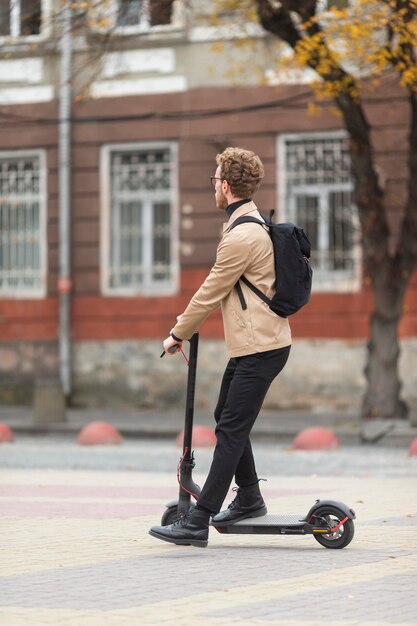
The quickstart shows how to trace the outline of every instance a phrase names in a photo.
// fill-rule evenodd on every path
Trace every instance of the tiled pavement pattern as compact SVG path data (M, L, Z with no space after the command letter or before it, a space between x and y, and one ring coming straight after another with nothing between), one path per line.
M280 513L305 513L316 497L343 500L356 510L355 539L345 550L327 550L311 537L245 536L223 536L212 530L208 548L177 547L158 541L147 534L149 526L159 523L165 502L176 495L175 475L132 472L40 470L3 470L0 479L0 626L125 626L137 626L150 624L216 626L222 625L339 626L417 625L417 479L352 478L328 476L270 478L263 490L270 511Z

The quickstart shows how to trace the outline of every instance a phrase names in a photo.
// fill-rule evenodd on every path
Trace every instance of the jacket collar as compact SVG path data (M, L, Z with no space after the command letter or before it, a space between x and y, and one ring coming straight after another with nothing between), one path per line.
M232 225L235 220L245 215L252 213L259 212L253 200L239 206L233 213L227 222L223 224L223 233Z
M239 200L235 202L230 204L226 209L226 213L229 219L234 211L242 205L252 200L251 198L247 198L245 199Z

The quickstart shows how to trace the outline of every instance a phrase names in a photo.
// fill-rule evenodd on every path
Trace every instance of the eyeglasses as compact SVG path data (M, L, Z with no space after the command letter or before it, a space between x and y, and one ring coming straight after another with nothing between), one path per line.
M210 179L211 184L214 188L216 185L216 180L220 180L221 181L226 180L224 179L219 177L211 176Z

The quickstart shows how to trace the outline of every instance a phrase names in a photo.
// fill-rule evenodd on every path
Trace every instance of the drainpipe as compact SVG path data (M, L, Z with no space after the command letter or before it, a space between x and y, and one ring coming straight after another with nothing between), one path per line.
M66 0L61 13L61 39L60 46L61 52L60 69L59 110L59 278L58 282L59 304L59 351L60 379L62 390L67 400L71 393L71 317L70 313L71 299L71 161L71 107L72 51L71 18L71 0Z

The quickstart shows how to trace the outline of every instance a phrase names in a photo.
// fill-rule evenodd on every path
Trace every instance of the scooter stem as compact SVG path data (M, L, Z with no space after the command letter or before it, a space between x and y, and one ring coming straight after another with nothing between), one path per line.
M179 472L180 485L178 507L178 511L186 512L189 509L191 494L196 498L200 493L200 487L193 482L192 475L192 470L195 464L192 449L192 437L194 413L194 404L198 350L199 335L197 331L190 339L190 346L188 370L184 432L183 447L183 456Z
M199 333L197 332L192 335L190 342L190 346L188 372L186 401L184 433L183 454L188 448L188 452L185 458L191 458L192 436L194 413L194 402L196 378L198 351Z

